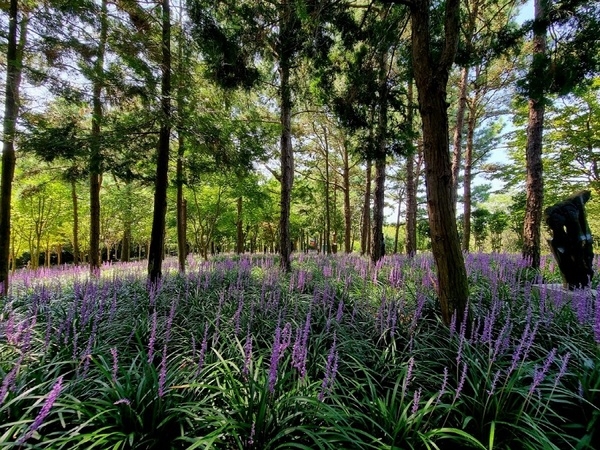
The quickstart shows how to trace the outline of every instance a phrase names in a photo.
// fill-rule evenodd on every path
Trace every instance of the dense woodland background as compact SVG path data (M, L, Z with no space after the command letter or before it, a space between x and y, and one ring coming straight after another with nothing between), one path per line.
M284 269L291 251L360 252L376 260L386 254L431 250L431 214L456 218L457 230L434 230L434 242L459 240L462 250L523 252L539 264L539 251L546 251L541 209L584 187L593 193L588 208L592 231L598 230L599 153L598 4L594 2L479 0L437 2L316 0L207 1L67 0L39 2L10 1L2 4L2 61L6 88L0 242L11 268L86 261L94 271L102 261L149 257L150 277L160 276L162 254L180 255L180 270L184 270L188 251L207 256L215 252L280 252ZM431 81L435 81L436 109L447 109L448 126L436 118L422 122ZM430 175L450 197L455 211L440 209L440 201L424 188ZM438 131L448 151L434 154L429 126Z

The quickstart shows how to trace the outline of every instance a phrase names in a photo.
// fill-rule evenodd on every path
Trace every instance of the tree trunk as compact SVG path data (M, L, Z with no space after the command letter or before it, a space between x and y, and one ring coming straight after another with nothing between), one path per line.
M74 264L78 265L80 261L80 257L79 240L78 234L79 230L78 225L78 201L76 187L76 183L75 179L71 179L71 195L73 210L73 250Z
M131 254L130 247L131 249L131 222L126 222L125 226L122 243L121 256L121 262L129 262Z
M532 268L538 269L540 265L540 241L543 201L543 176L542 155L543 133L545 107L544 100L544 87L542 82L535 82L544 79L544 69L543 60L546 50L546 26L542 26L546 17L545 0L534 0L534 6L535 14L534 19L537 24L534 28L532 73L529 97L529 114L527 132L526 157L526 207L523 234L523 247L522 254L524 258L528 258Z
M470 244L471 224L472 196L471 191L474 136L477 116L476 111L476 107L474 104L469 113L468 123L467 140L465 153L464 176L464 197L463 202L464 206L463 221L463 231L462 250L468 253Z
M325 127L323 127L325 143L324 153L325 159L325 187L324 191L325 197L325 246L326 254L331 254L331 217L329 191L329 186L330 182L329 177L329 152L327 136L327 132Z
M97 277L101 265L100 250L100 192L102 179L101 170L101 145L100 141L101 127L103 116L102 101L101 97L104 83L104 64L108 31L107 8L107 0L102 0L101 13L100 17L101 21L100 38L98 45L93 81L93 109L91 131L90 160L89 158L90 173L89 177L90 183L90 246L89 257L91 274Z
M239 196L237 199L237 218L236 227L237 231L236 246L236 254L244 254L244 242L243 221L242 217L243 207L243 197Z
M406 214L406 251L407 255L412 256L416 254L417 248L417 196L417 178L415 172L415 155L412 153L407 156L406 167L406 193L407 197ZM409 104L408 117L409 125L412 130L413 116L413 83L411 79L408 86L408 100ZM419 147L417 144L417 152L420 152Z
M280 33L280 47L279 51L280 63L279 69L280 79L280 122L282 127L280 140L281 162L281 189L280 212L280 242L279 249L281 258L280 265L285 272L291 272L291 243L290 228L291 194L294 172L294 159L291 136L291 112L292 104L290 79L291 63L291 45L288 41L292 38L291 11L291 7L288 1L284 0L282 7L282 27Z
M459 27L459 0L447 0L445 12L445 41L438 60L434 61L431 50L430 33L430 1L411 2L412 36L412 58L422 123L428 209L431 235L432 251L437 269L437 287L443 321L449 326L455 313L457 324L461 324L463 316L468 300L468 283L464 260L461 252L452 199L452 174L449 153L447 101L446 102L448 76L457 50Z
M185 201L183 191L183 186L184 182L183 177L183 160L185 148L183 135L181 127L178 133L178 154L176 170L177 190L176 208L177 212L177 235L178 257L178 267L179 273L184 274L185 270L187 254L187 239ZM182 106L182 102L180 100L179 105L181 111Z
M365 190L363 206L362 217L361 247L361 255L369 254L370 244L371 241L370 237L371 233L370 224L370 214L371 192L371 183L372 161L368 158L366 164L366 173Z
M343 188L344 196L344 219L345 223L344 240L344 249L345 253L351 253L352 249L351 244L352 222L352 218L350 200L350 178L349 155L347 141L344 139L343 146L343 180L344 190Z
M3 140L0 198L0 295L4 296L8 293L9 283L9 261L10 255L11 209L12 185L16 162L14 143L15 133L19 107L19 90L21 81L23 48L26 40L27 24L27 18L23 17L21 24L19 41L17 42L18 0L10 0L9 13L9 25L6 60L7 67L4 117L3 124Z
M170 38L170 9L169 0L162 0L162 45L161 110L162 114L157 156L157 163L155 185L154 208L150 247L148 258L148 271L150 282L156 282L162 275L162 263L164 251L165 233L165 225L167 204L168 171L171 109L170 97L171 93L171 61Z
M380 55L379 68L379 87L378 91L379 103L379 112L376 137L377 155L375 162L376 169L375 180L373 215L373 229L371 251L371 258L372 262L378 262L385 254L385 242L383 233L384 219L384 215L386 155L388 116L388 96L389 92L388 83L388 74L387 51L382 51Z
M384 218L385 176L386 165L385 156L375 159L375 165L376 169L375 174L375 185L374 192L372 237L371 252L371 261L376 262L385 255L385 244L383 232Z
M403 195L402 189L399 190L398 199L398 210L397 214L395 230L394 247L394 254L398 253L399 234L400 226L401 211L401 207L403 200L402 193Z
M452 177L452 200L455 210L456 210L459 177L462 155L462 135L467 99L467 95L469 68L465 66L461 71L461 77L459 85L459 98L456 116L456 127L454 132L453 141Z

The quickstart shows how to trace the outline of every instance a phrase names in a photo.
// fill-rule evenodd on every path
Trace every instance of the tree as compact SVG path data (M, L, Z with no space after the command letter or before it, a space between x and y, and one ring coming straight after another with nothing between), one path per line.
M3 123L3 138L2 165L0 193L0 295L6 295L9 287L9 273L11 214L12 185L15 168L15 152L14 145L17 119L19 112L19 92L21 80L23 56L23 50L26 42L28 17L24 14L19 27L18 19L19 7L18 0L10 0L8 42L6 58L7 65L4 118Z
M531 267L538 269L540 262L540 240L544 191L542 153L544 117L548 93L566 94L591 74L596 73L600 67L600 43L597 38L600 28L599 2L569 1L552 3L547 0L534 0L534 15L531 65L523 86L523 90L528 99L529 116L527 125L526 168L527 175L526 184L527 199L523 229L523 257L530 260ZM558 38L552 43L551 52L547 51L548 29L554 30L552 34Z
M433 255L436 263L438 278L438 292L443 320L448 326L456 314L458 324L462 321L469 293L467 276L459 239L452 200L452 175L449 155L448 120L446 96L449 73L457 50L460 19L459 8L460 0L447 0L444 4L444 37L441 41L441 47L437 49L431 33L432 11L432 1L413 1L409 5L411 14L412 36L412 60L422 125L427 197Z
M171 29L171 20L169 0L162 0L162 31L161 46L162 50L161 73L161 116L156 168L153 220L148 259L148 274L150 282L156 282L162 275L162 262L164 255L164 242L167 205L168 171L171 124Z
M545 104L543 83L537 82L530 85L528 105L529 105L529 118L527 128L526 163L526 210L523 232L523 257L529 259L531 267L539 269L540 261L540 240L543 203L543 179L542 146ZM533 43L533 60L530 75L532 79L538 78L543 80L545 69L547 21L547 12L548 0L534 0L535 21Z

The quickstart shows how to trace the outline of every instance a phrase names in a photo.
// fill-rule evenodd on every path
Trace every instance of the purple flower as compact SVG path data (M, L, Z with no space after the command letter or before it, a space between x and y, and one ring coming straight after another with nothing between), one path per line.
M466 378L467 370L467 366L466 362L463 362L463 368L457 389L455 395L454 401L455 401L459 398L461 393L463 389Z
M110 349L113 361L112 372L112 379L115 384L117 382L118 364L118 356L116 347L114 347Z
M165 393L164 387L165 387L167 367L167 346L166 341L163 347L162 358L160 366L158 392L159 397L163 397Z
M131 404L130 400L126 399L125 397L114 402L113 405L125 404L129 406L131 405Z
M413 403L411 410L412 415L414 415L418 412L420 399L421 395L421 388L414 392Z
M457 315L457 311L455 310L452 315L449 330L450 338L452 338L456 331Z
M18 360L14 367L9 372L5 377L2 383L0 390L0 404L2 404L8 392L12 387L16 378L18 372L21 365L22 359L22 355Z
M38 430L49 413L60 393L62 388L63 377L61 375L58 379L52 388L45 402L37 416L34 421L30 426L27 432L17 441L17 445L21 445L32 436L35 431Z
M567 353L563 358L563 360L558 374L555 381L555 385L559 383L558 382L566 373L567 368L570 357L570 353Z
M202 369L204 364L205 356L207 348L208 326L206 323L205 327L203 339L201 345L200 352L196 374L196 376L198 376Z
M536 369L534 374L532 383L530 387L529 393L531 394L539 385L545 377L551 365L554 361L556 354L556 348L553 348L548 355L546 359L542 368L540 369Z
M344 304L343 300L340 300L338 306L336 317L336 322L340 323L342 319L343 315Z
M153 356L154 354L156 337L157 323L157 312L156 307L153 312L152 318L151 331L148 347L148 363L151 364L153 360Z
M446 389L448 380L448 368L444 366L444 375L441 388L440 389L437 399L436 404L440 401L441 397L446 393Z
M334 337L332 345L329 352L326 365L325 374L323 379L322 386L321 390L318 396L319 401L323 401L324 397L328 393L332 390L335 379L337 373L338 363L338 354L336 348L336 335L334 332Z
M306 360L308 349L308 339L310 331L311 321L311 312L309 309L303 330L298 329L297 331L292 353L292 366L296 368L300 373L300 377L303 378L306 374Z
M405 385L408 386L410 382L412 377L412 373L414 365L414 359L415 358L411 357L408 362L407 371L405 379Z
M252 359L252 336L249 329L248 331L244 348L244 366L242 372L244 376L248 376L249 372Z
M499 379L501 372L501 371L502 370L498 369L495 374L490 388L487 392L488 394L488 396L492 396L494 394L495 390L495 388Z
M269 369L268 390L273 394L277 376L278 363L280 358L281 344L281 328L278 326L276 329L274 339L271 356Z

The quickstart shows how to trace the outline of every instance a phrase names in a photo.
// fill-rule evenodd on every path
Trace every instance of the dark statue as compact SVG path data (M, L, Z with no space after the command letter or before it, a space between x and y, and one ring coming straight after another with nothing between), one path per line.
M563 277L564 286L569 289L584 288L588 286L593 275L593 242L591 232L585 215L585 204L590 198L592 193L588 190L584 190L550 207L545 210L545 221L552 231L553 238L548 241Z

